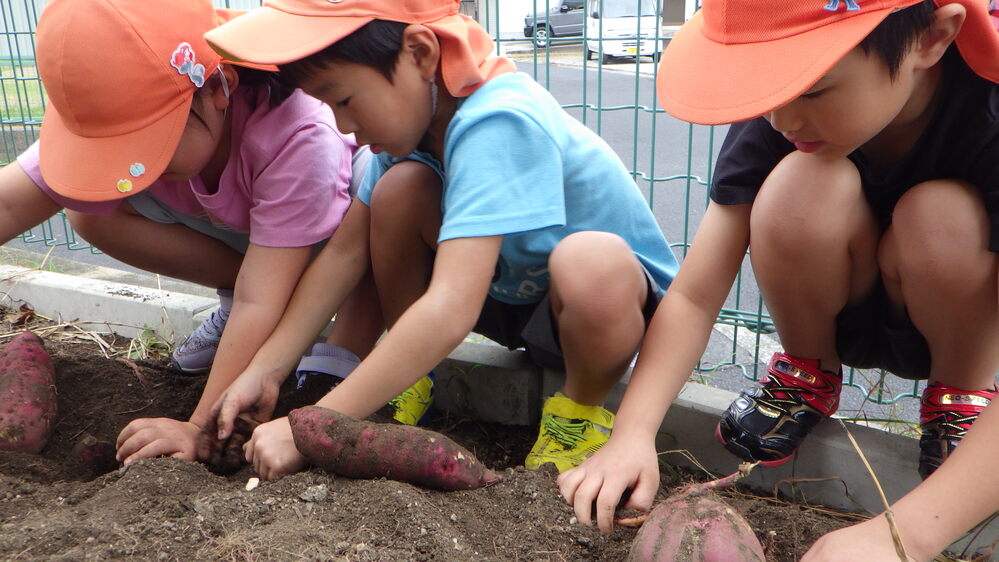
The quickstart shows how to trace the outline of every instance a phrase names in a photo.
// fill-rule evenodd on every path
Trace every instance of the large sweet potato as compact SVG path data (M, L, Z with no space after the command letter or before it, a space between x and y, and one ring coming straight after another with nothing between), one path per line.
M289 419L296 447L311 463L327 471L348 477L361 479L383 477L443 490L472 489L497 483L501 477L488 469L467 450L445 436L435 432L411 426L366 422L319 406L309 406L290 412Z
M42 450L48 441L57 409L57 400L54 381L54 368L41 340L37 335L24 331L0 349L0 450L36 453Z
M627 558L628 562L765 562L765 555L757 537L745 519L721 499L713 490L731 485L740 476L748 471L747 467L738 472L725 478L702 484L690 485L659 504L646 516L641 517L641 528L635 538Z

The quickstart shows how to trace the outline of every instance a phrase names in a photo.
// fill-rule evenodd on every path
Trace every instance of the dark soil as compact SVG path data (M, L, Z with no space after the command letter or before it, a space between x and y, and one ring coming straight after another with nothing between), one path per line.
M0 559L115 559L125 557L158 560L232 559L239 560L622 560L636 531L622 527L605 536L576 522L571 509L559 496L553 473L526 471L520 466L536 435L536 428L485 425L469 419L439 418L433 428L447 434L505 476L502 482L489 488L459 492L438 492L388 480L351 480L314 470L263 483L251 492L244 489L253 469L244 466L228 476L214 474L201 464L173 459L147 459L121 472L113 459L95 469L77 459L72 450L86 437L112 446L122 427L137 417L186 418L196 403L205 378L184 376L167 368L165 360L131 361L120 357L128 341L101 334L110 351L78 328L51 328L37 318L14 325L22 314L0 310L0 344L25 327L42 335L55 366L60 407L51 440L40 456L0 452ZM849 522L783 501L732 490L723 496L748 520L766 548L769 560L796 560L818 536ZM662 494L696 477L664 465ZM318 397L288 388L279 407L285 411Z

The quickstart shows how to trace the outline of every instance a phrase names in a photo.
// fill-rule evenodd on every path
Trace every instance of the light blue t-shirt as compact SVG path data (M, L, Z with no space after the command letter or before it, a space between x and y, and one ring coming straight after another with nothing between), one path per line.
M416 152L401 160L384 153L375 156L359 190L358 198L369 206L374 185L387 169L405 159L423 162L439 173L443 183L442 214L439 242L456 238L503 235L497 273L490 287L490 297L509 304L531 304L541 299L549 288L548 258L556 245L569 234L580 231L604 231L622 236L663 291L669 286L679 266L648 205L620 159L600 137L565 112L549 92L524 73L510 73L493 78L460 103L445 135L444 166L428 153Z

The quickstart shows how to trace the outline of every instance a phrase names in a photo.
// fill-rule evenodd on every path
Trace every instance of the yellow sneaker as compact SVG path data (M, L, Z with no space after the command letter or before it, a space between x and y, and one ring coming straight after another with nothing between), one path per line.
M614 423L614 414L599 406L584 406L576 403L561 393L557 393L552 397L546 400L542 410L542 416L538 439L525 461L525 467L529 470L537 470L542 464L551 463L561 472L577 466L606 443Z
M431 373L420 379L412 386L393 399L389 403L395 410L393 417L396 421L408 425L417 425L431 406L433 399L433 391L434 381Z

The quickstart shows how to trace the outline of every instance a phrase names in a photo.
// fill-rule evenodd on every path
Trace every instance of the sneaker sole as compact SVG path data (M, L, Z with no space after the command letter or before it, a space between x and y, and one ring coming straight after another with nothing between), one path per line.
M179 364L174 361L171 361L171 366L177 371L184 375L196 376L206 374L210 371L211 367L207 367L198 369L188 369L182 368Z
M743 460L747 458L753 458L748 449L733 441L728 441L723 438L720 431L720 422L716 424L715 433L715 437L728 451ZM768 467L773 467L780 466L788 462L794 456L794 452L791 454L780 459L765 461L746 461L749 462L758 462L762 465Z

